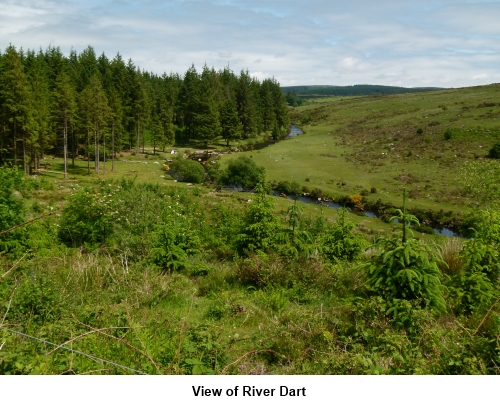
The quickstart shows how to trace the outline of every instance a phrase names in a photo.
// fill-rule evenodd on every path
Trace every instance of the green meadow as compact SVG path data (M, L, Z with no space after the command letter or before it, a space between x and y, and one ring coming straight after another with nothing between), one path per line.
M397 95L322 99L320 103L294 108L290 113L292 122L298 125L305 133L258 151L248 151L244 153L266 168L270 180L281 181L295 181L310 188L316 187L333 196L354 195L374 187L378 192L367 195L368 199L380 199L398 204L405 186L410 193L409 206L428 209L463 210L471 201L460 192L461 169L465 162L486 158L491 147L500 140L500 85L496 85ZM222 157L222 162L232 159L231 154ZM451 133L450 139L445 139L445 133L448 129Z

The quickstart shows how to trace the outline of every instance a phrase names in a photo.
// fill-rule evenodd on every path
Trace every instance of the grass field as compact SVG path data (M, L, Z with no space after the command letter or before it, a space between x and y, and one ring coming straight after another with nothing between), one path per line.
M306 134L276 144L259 151L249 151L244 153L266 168L270 180L296 181L311 188L317 187L332 195L352 195L375 187L377 192L366 197L396 203L401 200L402 187L406 187L410 194L410 206L429 209L461 210L470 202L460 194L459 179L462 165L467 161L485 158L492 145L500 141L500 85L495 85L400 95L324 99L320 105L314 104L291 109L292 122L299 124L304 116L310 116L313 121L302 127ZM451 139L445 141L444 132L451 129ZM224 156L221 162L226 162L232 156ZM420 127L422 134L416 133Z

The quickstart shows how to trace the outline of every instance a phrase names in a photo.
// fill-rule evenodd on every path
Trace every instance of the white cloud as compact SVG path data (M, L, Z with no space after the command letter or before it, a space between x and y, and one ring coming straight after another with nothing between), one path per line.
M361 62L361 61L355 58L349 57L342 59L340 63L339 62L339 67L341 70L352 71L364 71L366 70L371 66L367 63Z
M146 2L135 0L50 0L20 1L0 0L0 48L4 49L11 43L18 47L36 49L59 45L66 54L72 48L81 51L89 44L94 46L98 54L104 51L111 58L119 51L125 59L131 58L140 67L160 74L165 71L183 73L193 63L200 70L204 63L219 69L229 64L235 72L248 69L256 75L273 76L284 85L301 84L399 84L405 86L446 86L455 87L500 82L500 25L497 21L500 14L499 1L474 3L464 0L377 1L353 0L348 2L337 0L169 0L150 0Z

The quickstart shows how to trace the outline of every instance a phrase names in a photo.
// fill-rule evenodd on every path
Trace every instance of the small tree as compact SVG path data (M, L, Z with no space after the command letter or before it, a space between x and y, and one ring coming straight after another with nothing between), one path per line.
M358 257L366 243L363 237L354 234L353 230L356 226L353 222L348 220L347 216L348 210L346 209L340 209L338 221L327 227L326 231L322 239L322 254L330 261L352 261Z
M438 267L438 263L444 263L440 253L436 246L425 244L421 241L407 237L411 223L419 224L418 219L412 215L406 213L405 205L406 199L406 189L404 189L403 204L403 210L397 210L398 215L390 220L397 219L403 223L402 238L379 238L375 244L381 249L381 253L373 256L369 262L361 267L368 267L368 278L367 283L370 290L388 300L393 302L392 311L397 310L397 300L414 300L419 301L421 305L432 307L445 312L446 304L444 300L441 282L442 274Z
M268 197L267 193L270 188L264 176L261 176L255 188L255 201L251 203L243 221L243 227L241 232L236 239L236 247L239 254L245 254L256 251L267 251L274 246L277 231L279 227L276 215L273 214L274 203L272 199Z
M460 254L464 264L459 272L453 276L452 285L460 303L459 307L468 313L489 307L492 301L495 297L495 288L499 287L500 265L500 259L498 253L500 249L500 213L497 211L488 211L480 210L475 213L476 224L472 238L466 241Z
M284 256L294 260L307 259L316 253L318 249L313 240L312 234L303 228L303 207L297 204L297 199L295 199L294 204L288 207L287 212L286 220L288 227L277 233L277 239L281 245L279 248L280 253Z

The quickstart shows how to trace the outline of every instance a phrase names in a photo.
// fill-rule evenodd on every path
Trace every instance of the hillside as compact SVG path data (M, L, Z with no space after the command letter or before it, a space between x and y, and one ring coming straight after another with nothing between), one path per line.
M435 90L439 90L439 88L433 87L425 87L409 88L393 86L374 85L360 84L361 85L343 86L320 85L302 86L283 86L282 89L283 93L294 93L303 98L310 98L334 96L354 96L379 94L383 95L419 92Z
M303 129L305 134L257 151L244 152L257 163L267 169L271 181L295 181L310 188L319 188L332 197L346 196L376 189L376 193L367 193L366 200L400 201L403 186L409 190L409 206L425 209L463 211L472 200L462 193L460 181L461 171L467 162L484 160L492 146L500 141L500 85L495 85L417 93L337 99L290 109L291 121ZM223 161L231 158L225 155Z

